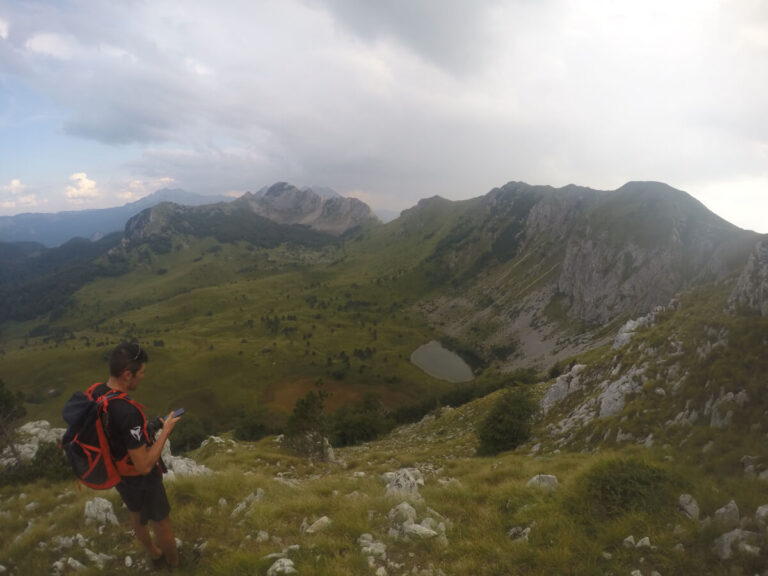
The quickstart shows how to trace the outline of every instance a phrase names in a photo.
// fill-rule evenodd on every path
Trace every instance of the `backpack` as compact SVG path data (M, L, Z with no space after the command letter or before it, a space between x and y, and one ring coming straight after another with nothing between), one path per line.
M109 402L115 399L120 399L141 407L127 397L125 392L112 390L100 396L94 397L95 389L101 384L97 383L84 392L78 391L65 403L62 415L68 426L62 438L61 446L75 474L83 484L97 490L108 489L120 483L122 475L129 475L124 462L114 463L112 456L104 420Z

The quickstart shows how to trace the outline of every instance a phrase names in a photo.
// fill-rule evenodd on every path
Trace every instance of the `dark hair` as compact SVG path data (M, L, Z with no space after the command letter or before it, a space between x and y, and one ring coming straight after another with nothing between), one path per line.
M148 360L148 355L141 347L138 342L132 342L130 343L124 342L115 347L109 357L110 376L119 377L123 371L128 370L135 375Z

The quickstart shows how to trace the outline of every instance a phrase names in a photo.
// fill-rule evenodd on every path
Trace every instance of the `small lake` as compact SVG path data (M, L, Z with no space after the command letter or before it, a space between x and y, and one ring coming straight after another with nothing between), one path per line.
M417 348L410 357L411 362L431 376L454 383L471 381L474 377L471 369L462 358L453 352L444 348L438 341L432 341Z

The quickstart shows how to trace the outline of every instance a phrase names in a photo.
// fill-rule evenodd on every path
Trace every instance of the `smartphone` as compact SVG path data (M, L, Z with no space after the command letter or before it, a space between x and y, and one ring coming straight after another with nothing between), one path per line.
M173 412L173 416L176 417L182 416L181 415L185 412L184 408L179 408Z

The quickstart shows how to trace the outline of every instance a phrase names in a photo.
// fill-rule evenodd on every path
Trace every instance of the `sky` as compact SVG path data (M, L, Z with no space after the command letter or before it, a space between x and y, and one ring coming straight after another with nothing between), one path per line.
M119 206L167 186L197 193L236 196L279 181L330 187L380 210L403 210L434 194L454 201L479 196L512 180L560 187L570 184L611 191L632 180L660 181L691 194L717 214L740 227L768 234L768 2L761 0L391 0L380 2L349 0L120 0L0 0L0 215Z

